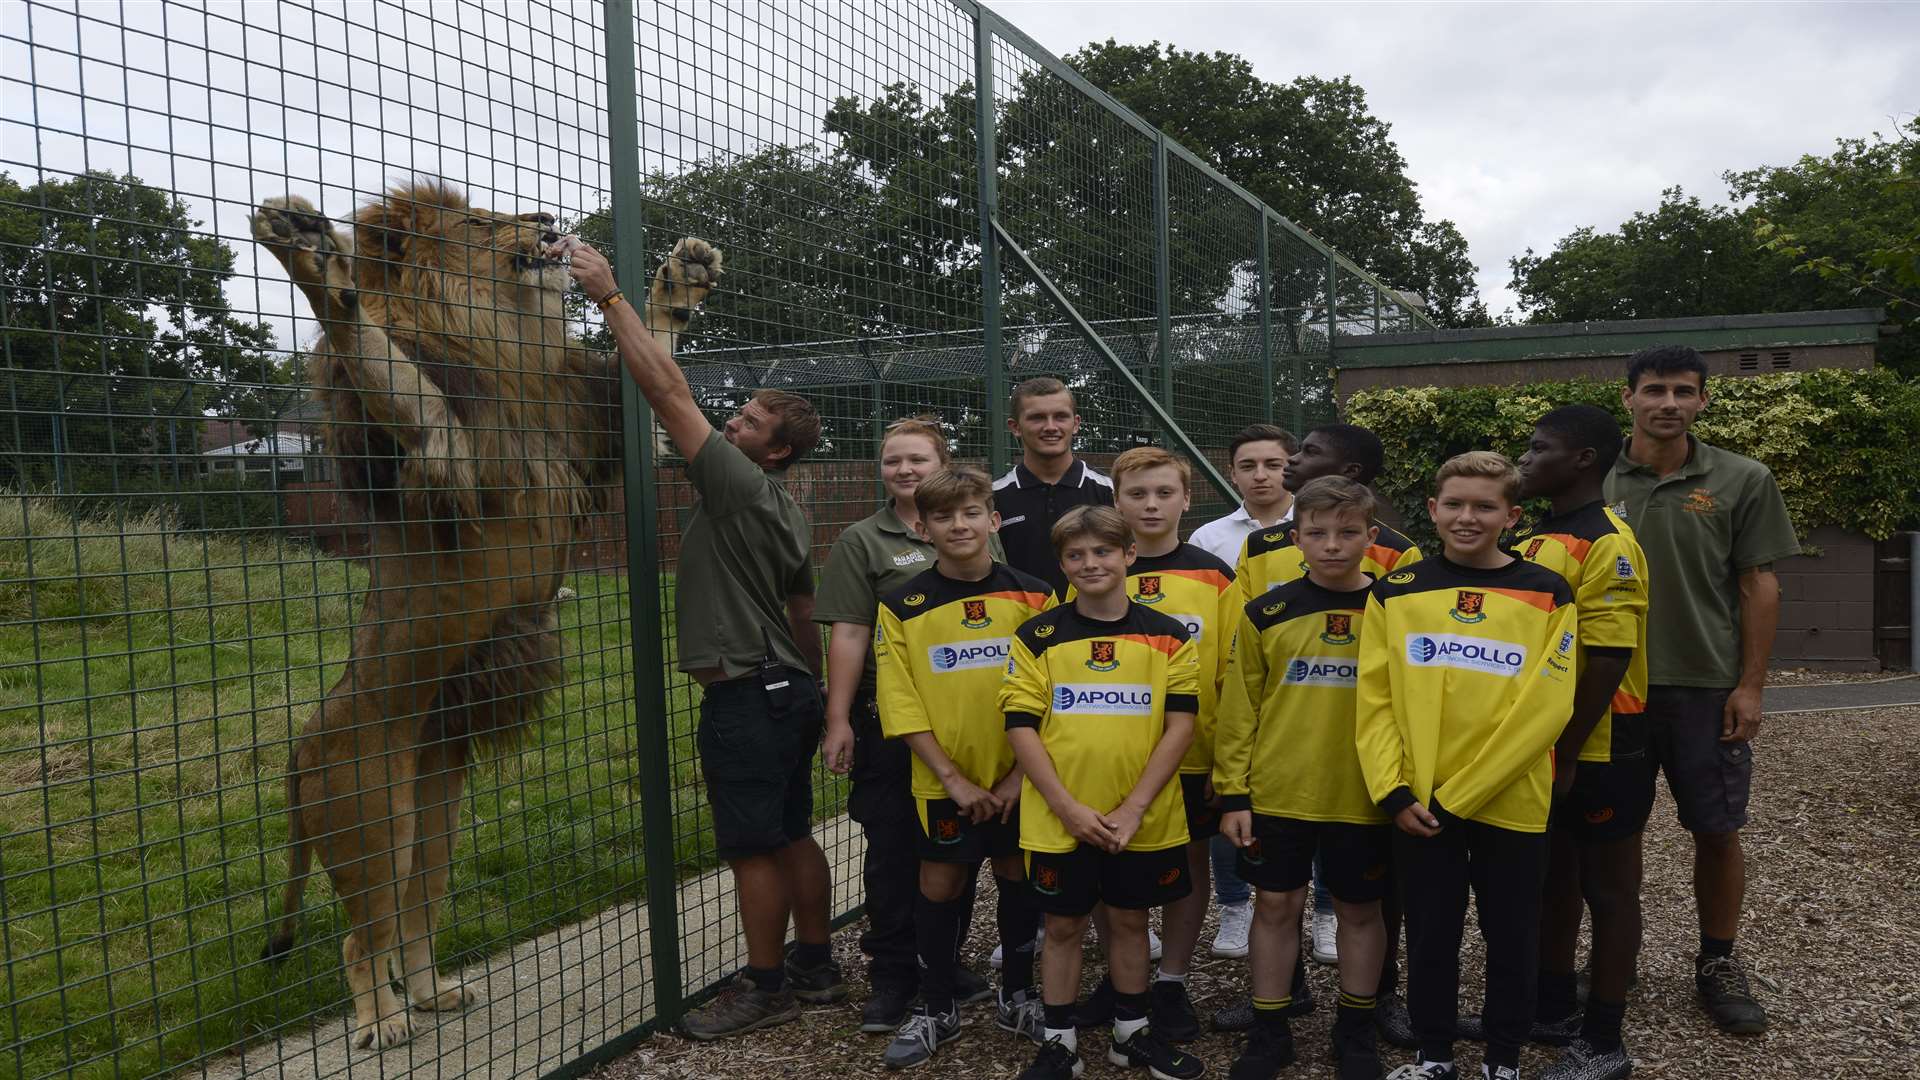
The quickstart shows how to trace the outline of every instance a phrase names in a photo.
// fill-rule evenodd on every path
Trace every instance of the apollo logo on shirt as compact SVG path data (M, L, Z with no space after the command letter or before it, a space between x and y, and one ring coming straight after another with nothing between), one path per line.
M1000 666L1011 663L1010 638L994 638L935 645L928 648L929 665L934 672L948 672Z
M1089 684L1062 683L1055 686L1051 711L1056 714L1088 714L1138 716L1151 716L1154 704L1152 688L1144 684L1099 683Z
M1202 639L1205 627L1205 621L1203 616L1197 615L1173 613L1169 612L1169 616L1179 622L1184 626L1192 640L1197 643Z
M1326 686L1352 688L1357 685L1357 660L1335 657L1304 656L1294 658L1286 665L1283 677L1283 685L1308 686Z
M1516 676L1526 664L1527 648L1512 643L1452 634L1407 634L1406 651L1409 662L1416 666L1441 666L1508 677Z

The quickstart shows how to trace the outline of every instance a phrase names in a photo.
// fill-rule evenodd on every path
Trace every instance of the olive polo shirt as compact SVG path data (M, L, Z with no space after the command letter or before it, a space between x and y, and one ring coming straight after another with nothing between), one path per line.
M727 680L749 674L766 655L769 640L777 661L804 672L809 666L791 635L786 606L789 596L813 594L809 524L786 487L785 469L762 469L715 430L686 467L696 494L683 534L677 581L676 609L678 668L682 671L719 667Z
M843 530L830 551L820 581L813 620L819 624L848 623L871 627L876 621L879 599L934 565L936 554L932 545L916 536L900 519L889 500L879 511ZM862 671L861 692L871 694L876 688L876 672L870 656ZM989 538L989 552L996 562L1006 561L998 533Z
M1644 552L1652 584L1648 621L1649 684L1731 689L1741 674L1738 578L1743 571L1799 554L1800 548L1782 496L1769 468L1757 461L1688 437L1690 454L1680 471L1662 478L1650 467L1630 461L1631 439L1605 481L1605 495L1615 514L1629 522Z

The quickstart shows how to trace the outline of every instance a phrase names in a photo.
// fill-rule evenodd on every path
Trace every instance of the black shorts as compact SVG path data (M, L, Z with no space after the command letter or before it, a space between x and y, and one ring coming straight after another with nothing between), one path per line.
M1571 790L1553 801L1551 817L1552 828L1567 835L1582 846L1606 844L1636 835L1645 829L1655 797L1655 768L1650 758L1644 755L1605 762L1579 762Z
M1753 765L1753 750L1751 742L1720 742L1723 710L1731 690L1672 686L1652 686L1649 692L1646 711L1649 758L1665 773L1682 826L1690 832L1716 834L1736 832L1746 824Z
M919 858L923 861L977 865L984 859L1019 853L1020 819L1018 809L1009 822L1002 823L997 815L985 822L975 824L962 815L952 799L927 800L916 797L915 802L919 838L916 849Z
M1190 842L1205 842L1218 833L1221 815L1217 797L1211 806L1204 795L1209 777L1205 774L1194 774L1182 773L1177 776L1180 782Z
M1312 878L1316 852L1322 858L1322 883L1338 901L1357 904L1383 900L1392 884L1392 826L1310 821L1255 813L1252 818L1253 844L1238 851L1236 872L1242 879L1264 891L1287 892L1305 887Z
M723 861L770 853L809 835L813 795L812 764L824 721L824 709L815 680L806 672L793 671L783 700L776 700L756 675L708 684L702 697L696 741L712 813L717 853Z
M1047 914L1078 917L1088 914L1099 902L1120 909L1141 910L1158 907L1189 895L1192 889L1185 844L1157 851L1108 853L1083 842L1073 853L1026 852L1027 874L1040 910Z

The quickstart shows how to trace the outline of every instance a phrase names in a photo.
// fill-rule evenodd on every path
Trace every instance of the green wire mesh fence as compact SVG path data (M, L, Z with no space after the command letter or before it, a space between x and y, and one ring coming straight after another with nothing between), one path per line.
M1079 451L1099 466L1132 444L1170 444L1224 468L1231 433L1260 418L1301 429L1333 415L1329 369L1342 338L1414 327L1422 318L1388 290L1109 100L991 11L960 1L757 3L111 3L8 0L0 8L0 392L0 1070L19 1076L533 1074L584 1071L680 1013L745 962L727 879L715 855L693 745L697 689L675 669L677 531L693 493L674 459L656 455L639 399L601 356L565 369L578 409L550 400L557 334L603 349L605 329L578 296L524 300L563 281L534 257L543 234L575 230L611 254L633 293L679 236L701 235L726 251L727 276L679 347L691 387L716 424L765 386L805 393L824 414L825 441L791 484L815 527L816 566L839 531L877 506L876 450L887 422L930 411L947 422L958 458L1008 466L1005 394L1012 382L1042 373L1067 379L1085 418ZM406 1040L360 1049L341 943L358 916L315 871L291 943L275 939L293 850L287 773L300 731L317 715L346 708L345 741L493 722L450 685L471 669L423 666L418 627L474 626L533 718L517 742L426 762L417 781L341 750L369 851L412 850L394 954ZM308 394L331 337L291 264L255 238L263 200L303 198L383 277L362 283L367 311L400 311L422 294L404 266L432 266L438 324L409 341L447 353L419 368L478 457L469 510L566 500L546 531L466 533L457 496L390 513L401 446ZM857 913L859 844L838 781L821 771L816 808L843 918ZM462 536L464 570L426 571L408 545L427 535ZM1228 493L1201 485L1189 526L1229 509ZM457 973L474 993L410 1010ZM481 354L497 361L488 380L461 374Z

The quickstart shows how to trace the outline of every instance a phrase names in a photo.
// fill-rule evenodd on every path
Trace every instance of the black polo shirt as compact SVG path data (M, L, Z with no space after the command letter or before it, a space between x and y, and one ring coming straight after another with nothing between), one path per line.
M1077 458L1057 484L1045 483L1021 463L994 482L995 506L1001 518L1001 538L1010 566L1048 582L1059 595L1067 585L1051 543L1051 528L1067 510L1080 505L1113 506L1112 481Z

